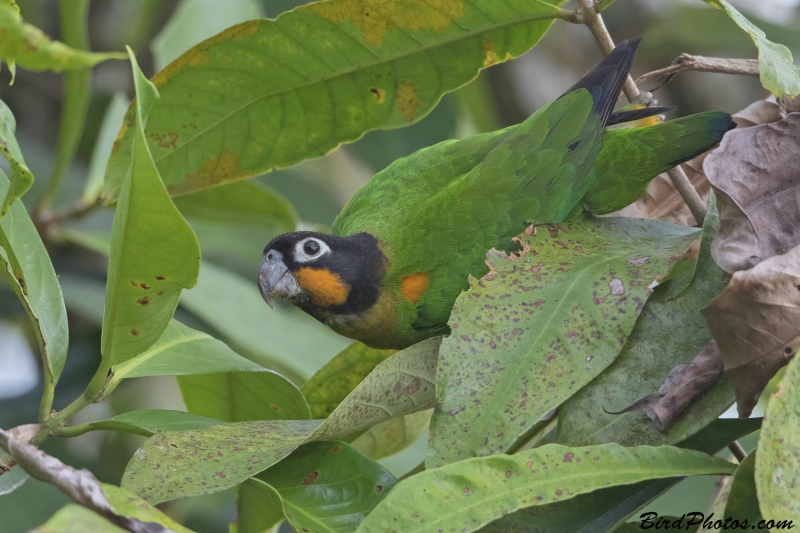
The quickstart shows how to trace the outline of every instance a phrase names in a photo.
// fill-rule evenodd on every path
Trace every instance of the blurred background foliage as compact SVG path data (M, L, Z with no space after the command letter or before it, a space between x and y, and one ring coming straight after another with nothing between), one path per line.
M370 132L357 142L342 147L327 156L254 179L288 198L304 226L329 226L347 199L370 177L396 159L443 140L463 137L520 122L537 108L557 97L601 56L586 27L557 21L538 46L518 59L483 71L476 81L448 96L425 118L412 126L396 130ZM93 51L123 50L126 44L132 47L145 74L150 77L189 47L239 21L275 16L305 2L293 0L93 0L89 10L89 37ZM746 35L723 14L696 0L619 0L603 14L614 40L637 36L645 37L633 71L634 77L665 66L681 53L723 57L754 58L757 52ZM98 365L106 258L61 233L46 241L62 285L69 313L71 343L67 364L56 393L55 408L59 410L81 393ZM13 86L8 70L0 71L0 95L17 117L17 138L37 182L23 200L30 209L41 196L55 164L56 143L64 93L62 76L49 72L37 73L18 68ZM5 281L0 278L0 427L7 428L35 420L42 387L36 344L25 313ZM113 140L120 117L103 127L105 116L119 117L134 90L127 61L107 61L93 69L92 93L86 124L73 162L68 169L54 207L71 205L81 196L86 176L104 170L92 158L96 144ZM756 78L685 72L655 93L660 104L678 106L677 117L715 108L732 113L767 95ZM195 216L189 218L201 242L204 259L253 281L263 246L279 231L239 224L216 224ZM118 484L126 463L143 438L121 433L99 432L68 440L50 439L42 448L76 467L89 467L101 481ZM103 418L131 410L149 408L184 409L174 377L128 380L106 401L81 412L75 423ZM52 486L29 479L21 489L0 498L0 533L26 531L40 524L68 500ZM798 0L740 0L731 2L767 33L767 38L787 45L797 58L800 53L800 9ZM199 531L227 531L227 524L235 520L234 492L230 491L165 504L160 507L190 528ZM715 491L715 479L699 476L684 481L649 506L660 513L677 515L701 509ZM197 304L179 308L175 318L225 340L242 353L258 360L258 334L207 322ZM55 38L60 38L58 0L18 0L24 18ZM414 446L381 462L397 475L407 472L423 458L426 438L424 434ZM87 235L107 235L114 211L101 207L70 227ZM313 342L327 343L322 354L334 355L347 341L322 336ZM304 363L307 377L325 362L324 358ZM756 434L742 442L748 450L754 445Z

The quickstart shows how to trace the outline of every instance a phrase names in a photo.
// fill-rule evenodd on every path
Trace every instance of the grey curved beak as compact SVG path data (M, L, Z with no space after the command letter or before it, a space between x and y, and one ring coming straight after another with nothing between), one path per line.
M279 252L272 250L263 257L259 270L258 279L259 288L262 296L267 304L272 308L271 298L280 299L292 298L301 292L299 285L282 260L282 256Z

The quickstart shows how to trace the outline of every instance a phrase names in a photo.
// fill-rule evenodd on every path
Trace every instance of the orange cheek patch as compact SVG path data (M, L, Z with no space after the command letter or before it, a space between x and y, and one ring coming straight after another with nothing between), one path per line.
M302 289L310 295L313 304L320 307L325 307L341 305L345 303L350 292L350 286L342 280L340 276L327 269L316 269L308 267L302 267L294 275Z
M401 282L401 293L404 298L413 303L419 300L419 299L429 287L430 282L429 275L426 273L420 272L404 277Z

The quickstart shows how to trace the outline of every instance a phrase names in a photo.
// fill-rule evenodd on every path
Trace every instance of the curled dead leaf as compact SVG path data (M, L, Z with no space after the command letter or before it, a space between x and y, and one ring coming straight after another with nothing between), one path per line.
M800 346L800 246L796 246L787 253L770 257L751 269L735 273L726 289L701 311L722 353L725 369L735 389L739 414L742 418L748 417L769 379L794 356Z
M704 394L716 381L722 372L723 368L722 357L716 342L712 340L707 344L689 364L678 365L672 369L658 391L641 399L618 414L641 410L651 419L658 430L664 432L670 427L693 401Z
M800 243L800 174L796 173L800 165L800 113L793 113L776 122L735 130L725 136L719 148L711 152L705 161L703 167L718 196L720 227L711 248L714 261L728 273L750 268L764 259L783 253Z

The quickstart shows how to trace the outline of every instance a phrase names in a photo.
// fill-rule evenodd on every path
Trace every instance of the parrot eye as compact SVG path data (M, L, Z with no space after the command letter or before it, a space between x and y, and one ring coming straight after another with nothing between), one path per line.
M318 259L330 252L330 249L326 243L316 238L307 238L297 243L295 248L294 259L299 262L304 263Z

